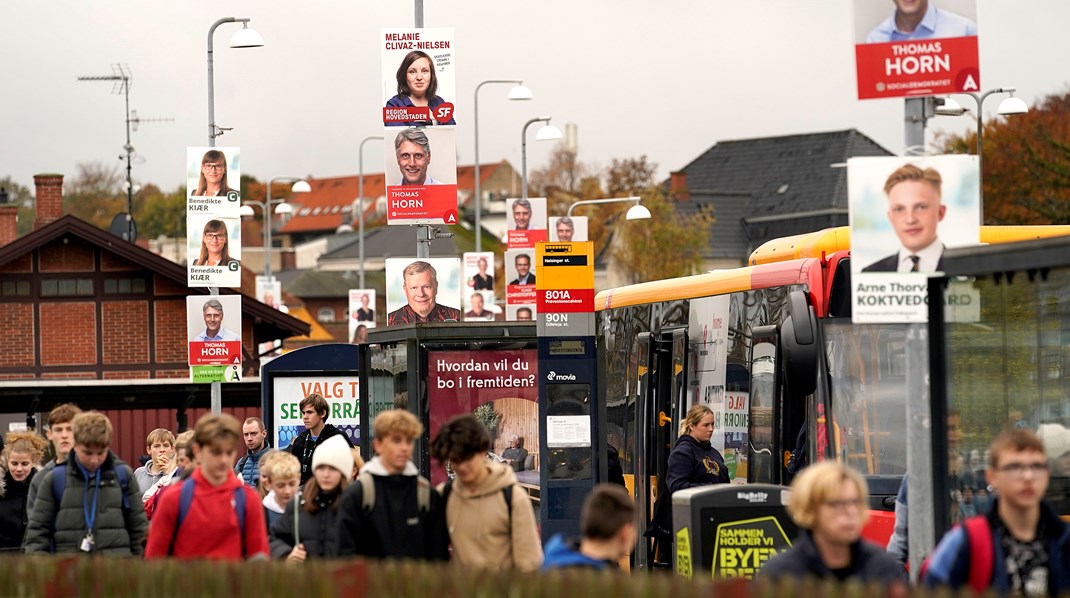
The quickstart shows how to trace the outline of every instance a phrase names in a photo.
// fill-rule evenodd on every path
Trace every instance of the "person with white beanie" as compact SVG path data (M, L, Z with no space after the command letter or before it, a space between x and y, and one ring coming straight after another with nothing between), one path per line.
M327 438L315 450L312 462L313 476L306 482L301 496L290 502L281 518L271 527L270 534L271 554L273 558L284 558L291 562L302 562L310 558L335 558L339 556L338 526L338 506L341 495L350 482L354 467L354 461L350 446L341 435Z

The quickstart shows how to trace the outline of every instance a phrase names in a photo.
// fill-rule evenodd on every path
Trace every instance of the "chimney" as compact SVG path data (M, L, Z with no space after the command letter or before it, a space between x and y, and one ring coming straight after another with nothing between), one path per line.
M62 215L62 192L63 174L41 174L34 176L36 191L36 216L33 226L34 231L59 219Z
M670 196L677 201L689 201L690 195L687 185L686 175L685 171L670 172Z
M9 203L9 195L5 188L0 188L0 247L8 244L17 239L17 205Z

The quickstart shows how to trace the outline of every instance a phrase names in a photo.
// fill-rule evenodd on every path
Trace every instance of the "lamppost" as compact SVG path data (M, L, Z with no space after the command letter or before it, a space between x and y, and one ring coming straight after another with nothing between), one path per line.
M476 241L476 252L481 252L481 220L482 206L479 149L478 101L479 91L485 84L514 84L508 95L508 100L531 100L533 95L530 89L523 85L521 80L485 80L477 85L474 95L474 111L473 116L474 120L475 140L474 150L475 156L475 196L476 206L475 219Z
M635 196L629 196L631 197L583 200L572 203L567 210L566 216L571 217L573 211L577 206L599 204L616 203L631 202L635 204L626 212L625 220L632 220L647 219L651 218L651 213L646 207L641 205L641 197Z
M546 117L539 117L528 120L524 125L522 131L522 199L528 199L527 182L526 153L526 133L529 126L537 122L542 122L547 123L536 132L536 141L560 140L563 136L557 127L550 124L551 117Z
M1005 93L1009 95L1002 100L997 109L997 113L1004 116L1024 113L1028 112L1028 107L1023 100L1013 95L1016 90L1015 86L989 90L979 95L974 93L962 93L973 98L976 104L977 138L976 145L979 167L980 225L984 224L983 205L983 103L990 95L998 93ZM934 112L939 115L952 116L960 116L965 114L969 111L953 99L949 97L943 99L943 104L935 108Z
M287 181L292 182L291 191L295 193L310 192L311 188L308 182L298 177L274 177L268 181L266 202L251 200L244 201L240 211L241 217L252 217L255 213L251 205L256 205L260 207L263 215L263 257L264 261L263 274L266 281L271 281L272 226L271 205L275 206L274 212L280 215L291 214L293 210L292 206L280 198L276 200L271 197L271 186L273 181Z
M243 24L243 28L233 35L230 42L230 48L241 48L260 47L264 45L263 40L259 33L247 26L251 18L242 17L228 17L217 20L209 29L207 40L208 86L208 146L215 147L215 138L222 135L224 131L216 126L214 112L214 78L213 55L213 38L215 30L224 23L239 22Z
M359 251L360 269L359 280L361 289L365 289L365 270L364 211L364 181L363 154L364 144L369 141L376 140L384 140L383 136L369 136L362 140L359 147L359 172L357 209L359 222L359 237L358 241ZM384 186L386 175L384 171Z

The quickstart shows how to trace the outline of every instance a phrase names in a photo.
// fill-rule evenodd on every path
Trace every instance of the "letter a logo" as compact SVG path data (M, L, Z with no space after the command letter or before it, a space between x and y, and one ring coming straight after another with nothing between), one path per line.
M964 91L979 91L979 87L975 79L972 75L967 75L963 84L962 89Z

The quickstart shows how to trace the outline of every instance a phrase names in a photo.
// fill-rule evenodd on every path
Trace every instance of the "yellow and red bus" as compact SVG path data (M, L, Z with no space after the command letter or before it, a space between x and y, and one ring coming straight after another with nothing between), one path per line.
M733 482L788 484L792 476L789 461L793 452L809 461L836 458L865 473L871 489L871 519L864 535L877 543L886 542L892 531L895 493L906 470L906 324L852 324L851 315L849 228L841 227L770 241L753 252L745 267L620 287L596 295L599 370L607 442L619 452L622 467L642 513L650 513L682 415L697 401L708 403L718 417L713 442L724 454ZM1070 234L1070 226L982 227L981 242L990 244ZM636 568L651 567L655 556L641 528L635 554Z

